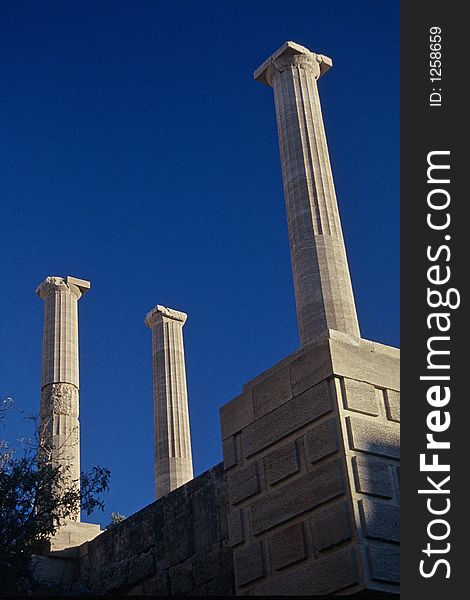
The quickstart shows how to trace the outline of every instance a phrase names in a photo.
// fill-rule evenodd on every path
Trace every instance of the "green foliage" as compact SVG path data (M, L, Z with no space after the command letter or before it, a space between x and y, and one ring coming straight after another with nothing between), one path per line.
M67 467L53 465L47 459L48 453L42 452L37 440L23 444L20 457L17 449L13 449L5 442L0 442L0 595L20 594L26 589L30 589L32 579L31 560L34 553L40 553L50 537L54 535L61 523L75 515L80 506L88 515L97 508L103 510L104 504L99 495L108 490L110 470L100 467L95 467L88 473L82 473L80 490L70 476ZM0 407L0 421L3 413Z

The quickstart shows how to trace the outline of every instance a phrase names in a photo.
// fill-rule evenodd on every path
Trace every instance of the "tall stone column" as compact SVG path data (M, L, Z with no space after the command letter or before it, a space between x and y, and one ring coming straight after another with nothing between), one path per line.
M191 447L183 336L182 328L187 318L187 314L158 305L146 315L145 322L152 332L153 385L154 393L155 474L156 488L156 497L160 498L193 478L192 453Z
M356 337L360 336L354 299L337 203L317 86L317 80L333 65L331 59L315 53L293 42L287 42L257 69L254 75L255 80L271 86L274 93L290 244L299 332L302 346L327 337L330 328Z
M79 417L79 360L78 337L78 301L90 287L90 282L68 276L64 279L60 277L47 277L36 289L37 295L44 300L44 317L40 422L40 432L44 447L42 451L48 453L52 464L63 466L70 481L80 485L80 440ZM71 517L72 521L80 521L80 509Z

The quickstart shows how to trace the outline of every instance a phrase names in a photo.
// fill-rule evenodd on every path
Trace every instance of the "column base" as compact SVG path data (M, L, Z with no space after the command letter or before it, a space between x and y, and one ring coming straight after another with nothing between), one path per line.
M78 546L97 537L103 531L98 524L87 523L74 521L66 521L57 531L53 538L50 541L50 552L55 552L69 550L78 550Z
M35 583L43 593L58 595L72 592L73 584L77 577L78 561L80 550L80 546L93 539L103 532L98 524L85 523L68 520L57 531L55 535L42 547L37 549L37 554L33 555L34 577Z

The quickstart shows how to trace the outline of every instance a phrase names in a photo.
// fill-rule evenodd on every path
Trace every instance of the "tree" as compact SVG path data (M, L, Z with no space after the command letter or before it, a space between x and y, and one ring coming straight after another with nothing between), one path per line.
M123 515L118 512L112 512L110 516L111 522L107 525L106 529L108 529L122 522L127 518Z
M66 466L51 464L49 458L51 450L41 447L40 436L36 434L33 440L23 441L19 448L12 448L7 442L0 440L0 594L22 593L32 582L32 556L43 549L48 540L55 534L60 525L80 508L89 514L96 508L104 510L104 503L100 495L109 489L110 470L96 466L90 472L81 474L81 486L71 479ZM0 404L0 421L4 419L12 403L9 399Z

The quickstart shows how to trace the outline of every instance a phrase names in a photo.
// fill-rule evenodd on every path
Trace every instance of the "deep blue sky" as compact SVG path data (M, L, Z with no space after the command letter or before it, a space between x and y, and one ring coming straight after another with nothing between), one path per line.
M333 58L334 65L319 85L362 334L366 338L393 345L399 344L399 1L354 0L224 1L95 0L3 1L0 8L0 197L1 338L0 397L12 396L18 409L38 413L43 305L33 291L46 275L71 275L91 280L93 289L80 302L82 464L86 469L97 463L111 468L112 478L105 513L92 516L105 525L112 510L129 515L154 499L151 357L151 334L144 324L146 312L158 303L189 313L184 330L195 472L199 474L221 460L218 408L240 392L243 384L298 348L298 339L272 90L253 81L252 72L288 38ZM3 434L11 438L24 433L29 426L14 419Z

